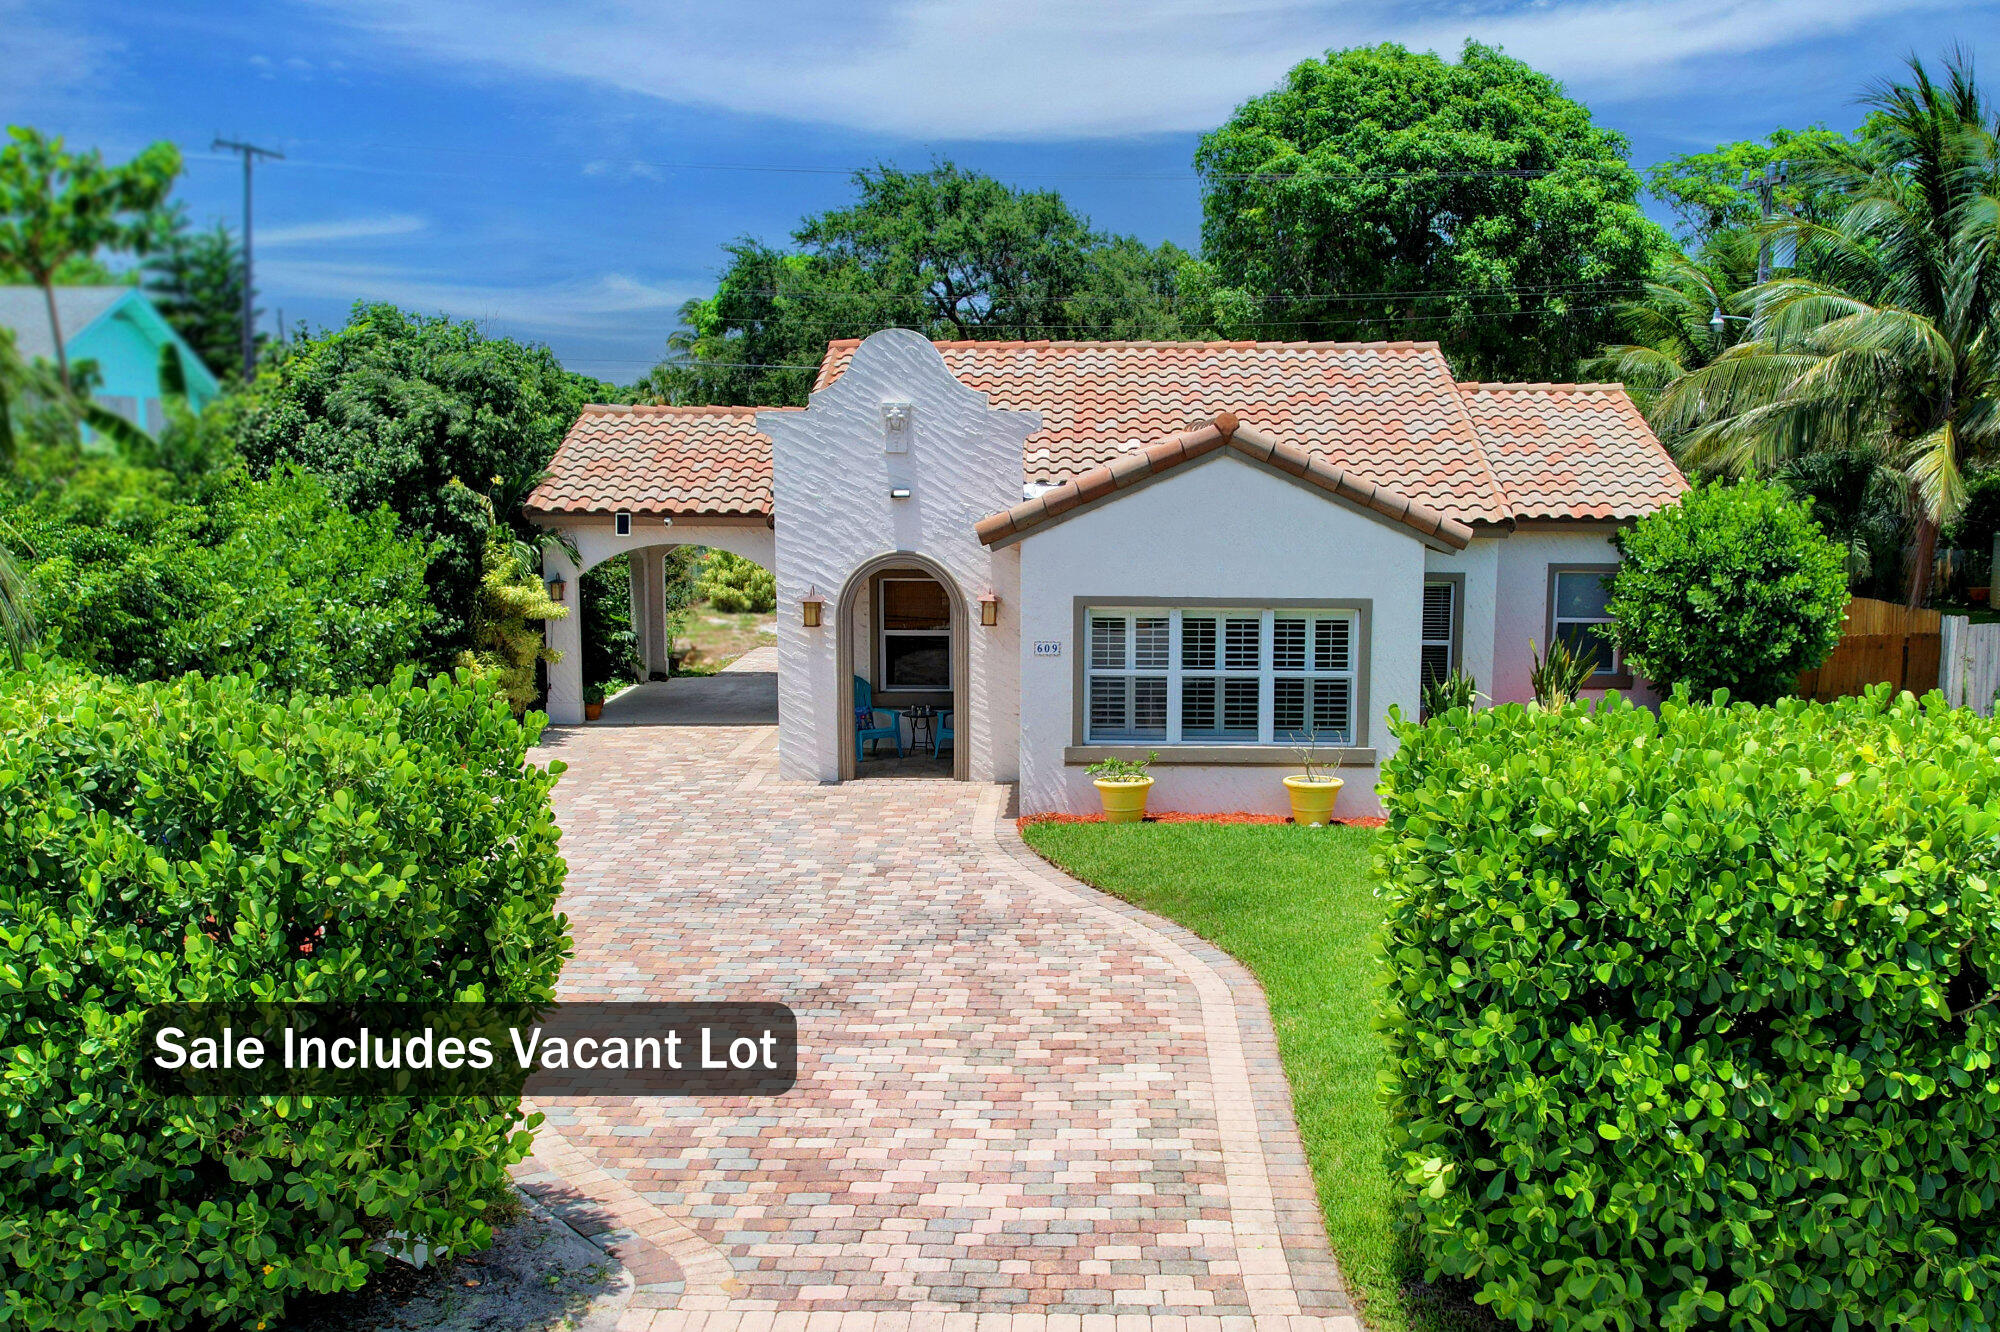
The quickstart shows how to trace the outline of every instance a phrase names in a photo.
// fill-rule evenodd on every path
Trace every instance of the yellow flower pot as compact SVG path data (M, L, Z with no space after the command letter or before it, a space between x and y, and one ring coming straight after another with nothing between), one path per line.
M1321 826L1329 823L1338 794L1344 785L1343 780L1336 778L1309 779L1295 774L1282 779L1288 791L1294 823L1303 826Z
M1138 781L1112 781L1100 778L1093 781L1100 794L1107 822L1137 822L1143 819L1148 793L1155 780L1150 776Z

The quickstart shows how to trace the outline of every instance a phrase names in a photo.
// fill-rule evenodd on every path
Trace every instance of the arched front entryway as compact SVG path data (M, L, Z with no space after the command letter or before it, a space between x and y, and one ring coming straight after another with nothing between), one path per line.
M838 696L850 699L854 676L869 681L879 707L922 705L951 711L954 731L949 776L963 781L968 775L970 713L967 603L956 581L939 563L908 551L878 555L855 569L843 586L835 606ZM839 774L843 782L869 775L855 760L856 707L840 707ZM933 588L941 592L945 624L940 635L932 611L938 600ZM940 671L936 656L941 638L945 658Z

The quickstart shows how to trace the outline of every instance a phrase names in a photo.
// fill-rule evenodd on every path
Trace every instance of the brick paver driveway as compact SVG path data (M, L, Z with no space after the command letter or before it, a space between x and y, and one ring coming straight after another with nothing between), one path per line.
M565 900L578 950L563 979L563 998L779 1000L795 1008L802 1028L799 1085L782 1099L554 1100L522 1181L622 1258L638 1285L623 1327L694 1332L891 1329L1227 1332L1278 1325L1299 1331L1353 1327L1322 1231L1260 993L1241 969L1192 935L1068 880L1019 844L1000 788L930 780L884 780L821 788L775 777L775 730L736 726L552 730L541 754L570 764L556 796L570 872Z

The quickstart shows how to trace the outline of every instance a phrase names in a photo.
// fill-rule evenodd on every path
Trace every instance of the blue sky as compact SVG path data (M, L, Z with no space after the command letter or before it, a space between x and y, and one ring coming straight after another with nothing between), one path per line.
M169 5L90 0L0 0L0 114L122 157L153 138L176 140L190 157L179 195L198 221L239 220L240 169L206 147L217 133L276 146L288 155L257 174L257 279L266 316L337 324L357 296L478 320L491 331L548 343L571 368L627 382L658 358L680 302L711 288L726 240L745 234L780 242L803 214L843 203L850 169L884 160L918 168L942 154L1020 185L1057 188L1102 228L1196 245L1200 195L1188 163L1197 137L1300 60L1334 48L1386 40L1453 53L1468 36L1493 43L1553 74L1632 144L1636 164L1793 124L1853 125L1855 93L1914 52L1933 59L1955 42L2000 62L1990 38L2000 0L1656 0L1618 3L1391 0L871 0L669 3L665 0L176 0Z

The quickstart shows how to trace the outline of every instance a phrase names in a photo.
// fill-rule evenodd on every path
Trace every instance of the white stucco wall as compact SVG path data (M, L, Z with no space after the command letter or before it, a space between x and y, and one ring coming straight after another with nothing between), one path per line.
M1480 676L1480 688L1496 702L1524 702L1532 700L1530 641L1545 651L1549 641L1549 567L1553 565L1618 564L1621 558L1611 544L1609 530L1593 528L1570 531L1517 531L1489 542L1497 554L1490 669ZM1636 702L1656 703L1658 695L1644 680L1635 680L1633 688L1623 692ZM1599 697L1604 691L1586 691L1588 696Z
M1456 552L1431 550L1426 552L1426 574L1464 574L1460 613L1459 668L1472 676L1482 692L1490 692L1487 685L1492 676L1495 638L1496 586L1500 541L1494 537L1476 537L1465 550Z
M610 558L655 547L691 545L727 550L772 569L775 560L774 533L765 525L702 524L680 521L668 526L657 518L635 517L631 533L618 537L611 522L599 516L568 523L558 521L550 525L568 533L576 543L582 563L573 562L558 544L546 545L543 558L544 578L563 578L568 585L563 601L570 615L545 625L545 642L560 658L549 667L548 716L558 726L583 722L582 654L578 580L581 573Z
M1414 716L1418 708L1422 586L1426 548L1408 529L1387 525L1225 449L1081 514L1036 530L1016 545L1020 561L1021 808L1024 813L1095 811L1099 800L1083 765L1064 759L1075 734L1075 600L1106 606L1131 597L1228 598L1250 607L1271 599L1369 600L1371 612L1364 742L1385 759L1396 747L1384 717L1391 704ZM1148 807L1161 811L1286 813L1289 806L1281 778L1298 769L1290 747L1272 746L1274 765L1175 765L1164 745ZM1376 766L1343 768L1338 814L1379 813ZM1060 642L1060 657L1035 656L1036 642Z
M1041 425L1038 413L999 411L952 376L934 346L913 331L891 329L866 338L837 382L812 396L808 411L760 413L757 427L772 438L780 693L780 770L788 779L838 780L842 712L851 710L851 685L838 672L838 601L857 571L878 557L903 552L922 556L944 569L966 606L968 699L957 700L956 743L965 748L969 776L976 780L1013 780L1019 597L1015 556L981 547L972 529L977 520L1021 501L1024 475L1022 441ZM889 452L883 404L910 403L906 452ZM810 587L827 601L823 626L803 628L798 606ZM978 625L978 598L990 589L1001 597L1000 625L990 629ZM858 653L853 665L867 676L866 656ZM891 498L896 487L911 491L907 499Z

